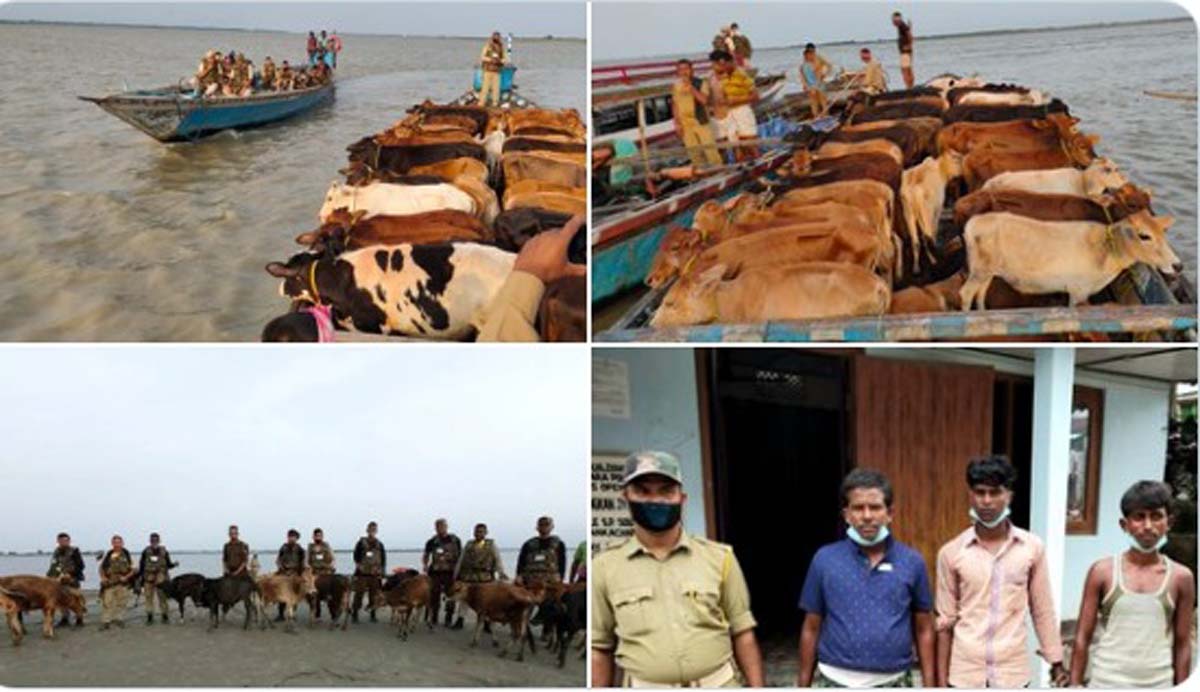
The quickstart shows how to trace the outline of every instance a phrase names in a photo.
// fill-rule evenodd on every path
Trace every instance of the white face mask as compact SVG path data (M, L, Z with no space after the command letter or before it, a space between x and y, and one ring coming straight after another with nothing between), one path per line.
M1010 507L1006 506L1002 512L991 522L984 521L977 513L973 506L969 511L969 515L972 520L988 529L992 529L997 527L1007 520L1011 513Z
M875 539L869 540L862 537L854 526L850 525L847 530L847 536L856 544L863 547L871 547L879 544L888 538L890 534L890 528L886 525L882 526L877 533Z
M1165 534L1150 548L1143 547L1134 535L1127 532L1125 534L1130 545L1133 549L1144 554L1151 554L1156 553L1162 549L1166 544L1168 539Z

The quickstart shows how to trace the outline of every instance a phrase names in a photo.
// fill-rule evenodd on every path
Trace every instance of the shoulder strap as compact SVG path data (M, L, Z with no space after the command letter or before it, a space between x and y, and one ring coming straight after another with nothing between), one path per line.
M1164 580L1155 594L1157 596L1161 596L1165 594L1169 601L1169 588L1173 573L1173 561L1165 555L1160 554L1161 558L1165 564L1165 573Z

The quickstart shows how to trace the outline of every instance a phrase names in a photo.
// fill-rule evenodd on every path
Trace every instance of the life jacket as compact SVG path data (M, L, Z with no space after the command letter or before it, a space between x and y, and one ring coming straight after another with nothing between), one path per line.
M249 549L247 544L239 540L234 543L227 543L224 548L223 553L223 563L227 571L231 572L248 563L249 559Z
M328 574L334 572L333 559L333 552L327 543L323 542L319 544L311 542L308 546L309 563L314 572L318 574Z
M533 546L526 554L526 559L523 565L521 576L528 581L561 581L558 564L560 542L556 539L547 538L546 542L537 537L528 541L527 546Z
M358 564L359 569L362 573L370 575L381 575L383 571L383 567L381 545L378 540L364 539L361 540L364 549L361 559Z
M77 579L83 567L82 559L77 548L72 546L67 548L57 547L53 553L50 567L47 573L47 577L60 578L67 575L72 581Z
M148 575L153 574L155 575L164 574L168 571L169 567L166 557L166 548L161 545L157 547L148 547L143 551L144 565L145 563L144 572Z
M492 539L485 539L481 541L471 540L465 547L459 574L459 578L463 581L476 583L493 581L497 566L495 562L494 545Z
M442 572L453 571L458 561L459 553L459 547L453 534L447 534L444 538L440 538L435 535L432 540L437 544L431 554L429 566L429 570Z
M103 561L102 567L102 571L105 576L110 578L115 577L123 577L129 574L133 571L133 566L127 550L121 549L120 551L110 550Z
M278 561L279 570L283 573L288 574L299 574L303 568L303 549L298 545L289 545L285 543L281 548L279 552Z

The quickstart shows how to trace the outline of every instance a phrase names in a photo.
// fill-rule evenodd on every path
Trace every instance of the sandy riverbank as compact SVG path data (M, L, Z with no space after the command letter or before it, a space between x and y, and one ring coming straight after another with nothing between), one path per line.
M230 612L227 624L208 632L207 613L187 605L185 621L180 622L176 606L170 624L147 626L142 604L126 613L126 627L100 631L99 607L94 593L90 593L85 627L57 629L55 641L41 638L41 614L25 614L27 635L21 646L13 648L6 635L0 642L0 684L10 686L281 686L538 686L581 687L586 684L585 662L570 654L563 669L556 668L553 654L541 648L523 662L499 658L485 634L476 650L469 647L473 615L467 614L467 627L456 632L439 627L432 634L422 626L405 642L396 637L385 610L380 611L380 623L352 623L347 631L329 631L327 620L311 630L307 625L308 609L302 605L296 634L285 633L280 622L275 629L243 631L241 606Z

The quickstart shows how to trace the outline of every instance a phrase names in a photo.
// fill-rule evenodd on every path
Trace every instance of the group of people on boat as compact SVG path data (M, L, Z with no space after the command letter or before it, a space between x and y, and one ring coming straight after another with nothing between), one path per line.
M224 54L215 50L209 50L203 57L194 78L194 95L201 97L246 97L257 91L286 91L306 88L328 83L332 74L332 68L322 60L310 66L293 66L285 59L278 67L270 56L265 57L261 70L256 70L253 62L242 53L234 51Z
M322 29L318 37L314 31L308 32L306 47L309 67L313 67L320 63L324 63L329 69L337 69L337 58L342 49L342 40L335 31L328 33Z

